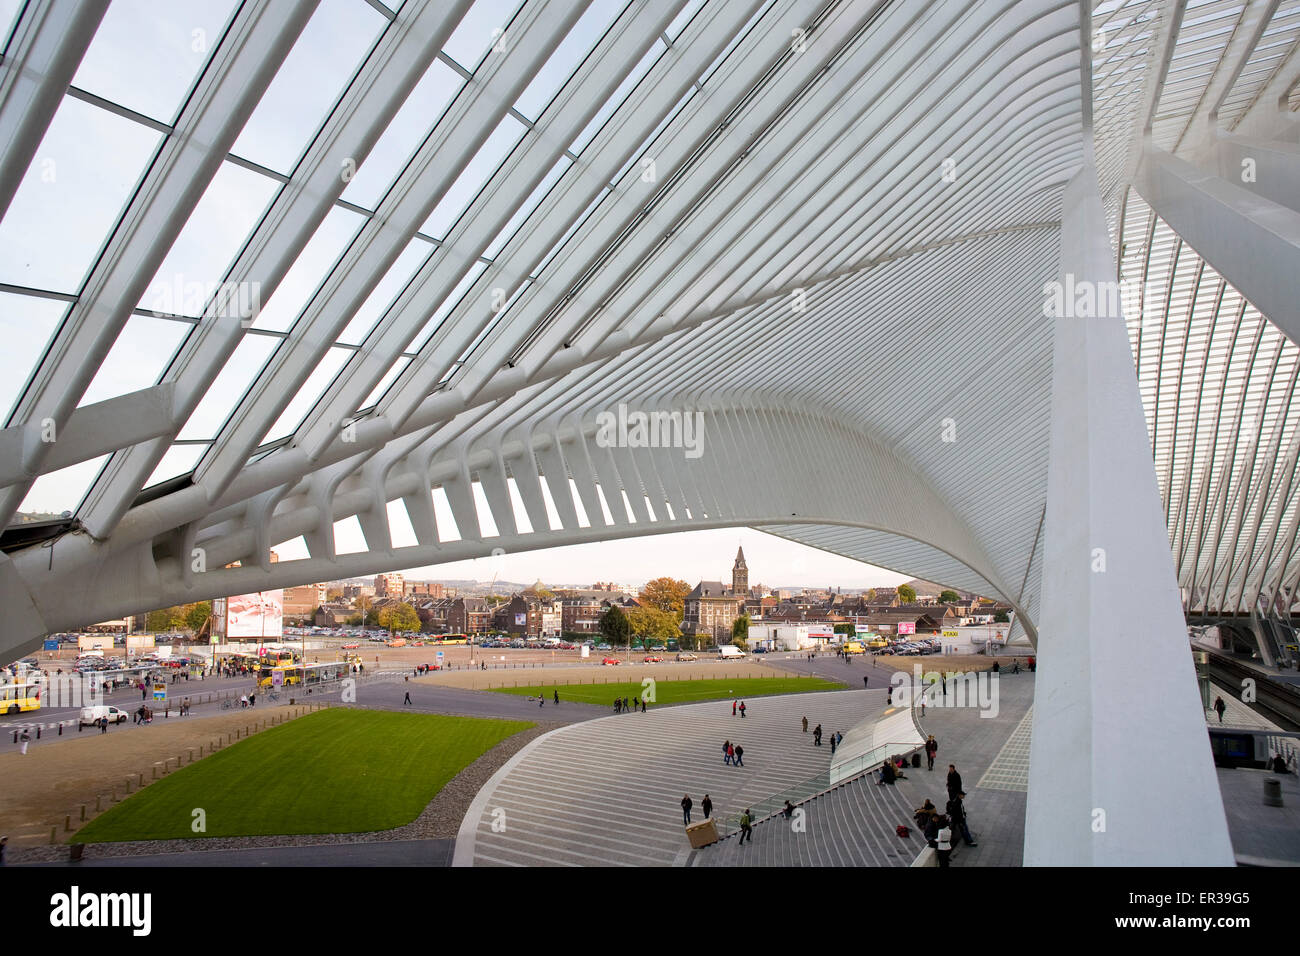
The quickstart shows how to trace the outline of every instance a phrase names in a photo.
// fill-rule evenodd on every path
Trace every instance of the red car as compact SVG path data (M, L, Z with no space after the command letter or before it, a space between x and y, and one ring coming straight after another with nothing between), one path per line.
M346 643L342 645L342 649L346 649L351 650L360 648L360 644L356 642Z
M618 665L622 663L619 659L607 657L602 660L602 665Z
M663 658L656 656L647 656L643 658L643 662L647 663L651 663L662 662Z
M420 671L424 672L440 670L442 665L434 663L432 664L425 664L420 666Z

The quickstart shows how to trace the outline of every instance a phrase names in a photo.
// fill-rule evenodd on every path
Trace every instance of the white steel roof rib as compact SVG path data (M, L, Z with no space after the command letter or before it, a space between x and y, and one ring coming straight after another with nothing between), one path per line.
M78 282L51 279L26 258L0 271L0 301L47 337L12 359L0 447L0 506L7 524L58 482L72 516L27 534L11 523L0 559L0 593L12 610L0 650L27 649L45 633L183 601L487 555L637 535L740 526L1010 601L1033 639L1039 607L1053 360L1042 287L1058 277L1063 188L1086 162L1095 161L1121 278L1141 285L1127 317L1174 558L1192 612L1246 612L1287 605L1300 579L1298 320L1258 310L1299 274L1227 257L1204 234L1198 196L1223 211L1233 235L1274 224L1274 249L1300 248L1285 187L1299 181L1300 0L707 0L235 0L193 71L170 82L176 104L121 96L88 68L119 28L110 2L26 4L6 37L0 79L0 249L16 250L37 230L43 156L74 117L90 115L140 138L137 164L120 163L120 197ZM703 415L701 455L676 447L605 447L600 415L620 408ZM201 301L158 307L149 290L189 260ZM1252 149L1269 175L1252 193L1231 175ZM217 225L226 259L190 249L207 216ZM335 524L356 519L367 550L340 554ZM308 556L271 564L272 548L302 537ZM132 379L130 342L151 342ZM308 89L298 116L274 108Z

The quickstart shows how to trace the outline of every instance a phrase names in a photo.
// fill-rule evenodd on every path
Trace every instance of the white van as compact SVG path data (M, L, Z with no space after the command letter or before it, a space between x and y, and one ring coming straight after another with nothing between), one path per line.
M111 705L99 705L81 708L79 723L79 727L91 726L95 724L102 718L107 718L110 723L124 724L128 717L128 712Z
M723 645L719 647L719 654L721 658L741 658L747 656L737 645Z

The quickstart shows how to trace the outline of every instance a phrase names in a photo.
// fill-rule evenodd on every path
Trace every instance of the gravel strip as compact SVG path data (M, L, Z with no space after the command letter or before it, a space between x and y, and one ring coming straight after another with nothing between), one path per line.
M476 794L497 770L534 738L568 724L538 721L535 726L509 737L478 758L445 785L414 821L404 826L387 830L358 833L206 838L86 844L83 859L126 857L176 852L342 844L455 838L463 818ZM9 849L5 862L16 864L67 861L69 846L62 845Z

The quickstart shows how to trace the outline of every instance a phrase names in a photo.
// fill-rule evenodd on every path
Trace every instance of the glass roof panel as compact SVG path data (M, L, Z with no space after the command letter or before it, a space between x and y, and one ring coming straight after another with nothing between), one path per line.
M295 262L268 300L262 302L262 309L251 327L259 329L286 331L291 328L301 312L367 220L360 214L335 206L326 216Z
M178 237L141 300L138 307L159 313L199 317L217 284L224 280L229 267L280 188L276 180L226 161L218 171Z
M0 282L70 293L78 291L163 137L139 124L70 97L64 97L0 226Z
M84 406L139 390L157 382L191 328L187 323L138 315L133 315L128 320L79 403L79 407Z
M242 131L231 152L286 175L292 170L389 21L367 4L349 0L322 0Z
M436 239L443 239L528 130L522 123L507 114L501 121L453 184L449 188L423 225L420 231Z
M409 356L401 356L372 390L370 394L360 406L363 409L372 407L379 401L404 370L411 360Z
M6 49L18 20L18 16L24 6L24 0L0 0L0 50Z
M443 52L471 72L474 71L493 45L503 46L509 52L511 38L505 32L522 4L519 0L476 0L443 47Z
M40 476L34 481L17 512L42 518L58 517L65 512L75 513L110 456L104 455Z
M219 42L237 5L233 0L170 0L162 5L154 0L114 0L107 10L73 80L73 86L170 125L174 122L192 85Z
M192 472L208 446L204 445L172 445L164 454L158 465L143 486L148 488L161 482Z
M641 80L669 48L659 39L636 65L593 117L569 147L574 154L580 154L614 113Z
M342 195L343 199L371 209L376 206L464 84L460 75L443 62L435 60L405 102L348 184Z
M291 435L298 427L321 398L327 388L353 352L336 346L328 350L259 444L265 444Z
M546 62L536 73L515 104L516 109L531 120L536 121L552 100L574 73L627 5L626 0L594 0Z
M0 351L0 407L6 423L31 376L35 371L69 306L66 301L0 292L0 340L6 344Z
M213 439L235 407L240 396L244 394L279 343L279 338L245 333L243 338L214 380L177 437L184 440Z
M430 242L419 238L413 238L391 266L359 309L349 324L340 335L338 341L349 344L360 344L373 328L388 308L406 286L414 274L436 249Z

